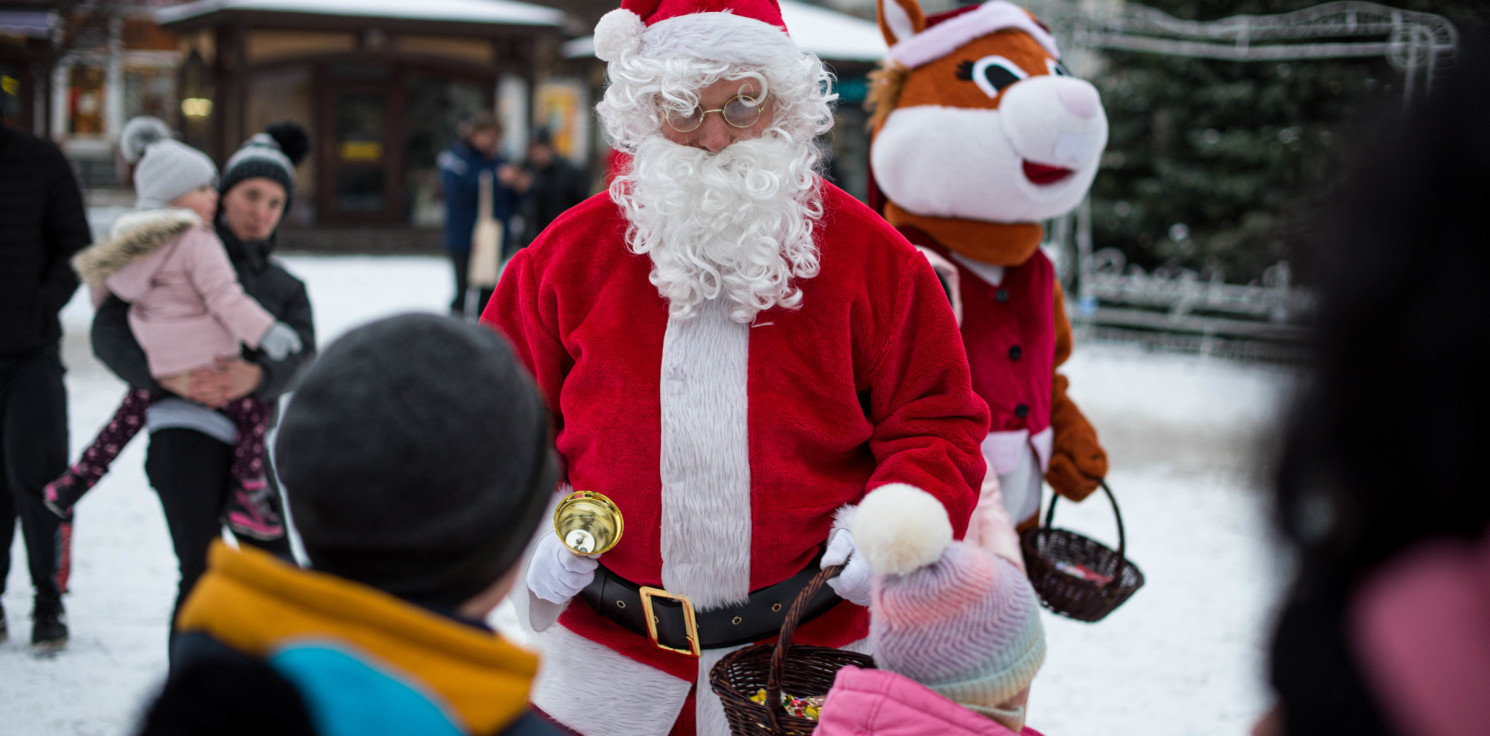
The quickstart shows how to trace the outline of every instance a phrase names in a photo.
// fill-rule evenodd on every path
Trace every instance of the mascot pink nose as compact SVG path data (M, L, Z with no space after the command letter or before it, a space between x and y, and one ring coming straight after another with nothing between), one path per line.
M1095 88L1087 84L1067 82L1060 87L1058 96L1063 105L1072 113L1081 118L1091 118L1100 110L1099 96Z

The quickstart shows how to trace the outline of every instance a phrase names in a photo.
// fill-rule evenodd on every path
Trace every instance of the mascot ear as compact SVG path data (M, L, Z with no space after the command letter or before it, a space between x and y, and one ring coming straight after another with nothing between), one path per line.
M877 9L878 23L887 44L893 46L923 31L926 27L925 16L917 0L877 0Z

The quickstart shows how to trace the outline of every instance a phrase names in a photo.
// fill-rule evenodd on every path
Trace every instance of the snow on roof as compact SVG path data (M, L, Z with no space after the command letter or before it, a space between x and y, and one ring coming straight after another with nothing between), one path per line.
M167 7L156 11L156 21L163 25L218 12L235 11L293 13L388 19L489 23L494 24L559 26L565 17L562 11L512 0L342 0L198 0L180 5Z
M870 21L794 0L781 0L780 5L782 15L791 36L799 48L826 60L876 62L884 58L887 48L877 24ZM584 37L565 43L561 50L567 58L593 57L593 37Z
M783 0L780 4L783 18L791 35L801 49L824 59L850 61L878 62L884 58L887 48L878 25L874 22L794 0Z

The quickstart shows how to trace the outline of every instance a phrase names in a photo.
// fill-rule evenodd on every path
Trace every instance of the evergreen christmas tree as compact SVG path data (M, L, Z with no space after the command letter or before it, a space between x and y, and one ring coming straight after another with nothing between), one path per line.
M1337 180L1353 124L1368 115L1402 104L1404 76L1383 57L1272 62L1212 60L1109 50L1102 73L1091 80L1100 90L1111 124L1107 154L1092 191L1095 247L1119 247L1131 262L1149 269L1178 266L1241 284L1258 278L1267 267L1290 256L1291 232ZM1149 0L1146 4L1180 19L1208 21L1242 14L1271 15L1313 7L1314 0ZM1490 8L1432 0L1408 0L1392 4L1410 10L1444 14L1463 31L1482 28Z

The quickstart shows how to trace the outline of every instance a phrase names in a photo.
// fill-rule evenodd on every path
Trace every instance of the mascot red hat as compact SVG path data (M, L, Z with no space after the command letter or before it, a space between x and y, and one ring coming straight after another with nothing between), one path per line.
M1040 221L1070 212L1087 195L1107 139L1107 123L1096 88L1066 71L1051 33L1024 8L999 0L926 18L916 0L879 0L879 23L890 49L869 93L873 109L871 159L877 202L887 220L951 275L974 386L994 416L983 450L991 474L998 477L1002 500L1014 520L1030 524L1037 513L1042 478L1064 497L1080 500L1093 491L1107 471L1107 458L1091 425L1066 395L1067 380L1055 372L1071 353L1071 328L1051 262L1038 249L1044 233Z

